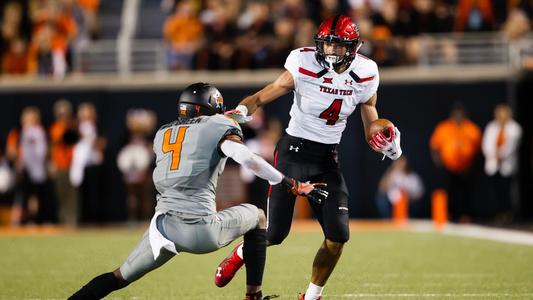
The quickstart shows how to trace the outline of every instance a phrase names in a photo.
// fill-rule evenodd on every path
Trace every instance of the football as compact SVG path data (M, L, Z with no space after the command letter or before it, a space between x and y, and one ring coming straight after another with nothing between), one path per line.
M394 124L389 120L388 119L380 118L381 119L377 119L370 124L368 140L369 144L372 136L378 132L382 132L386 138L390 138L390 132L388 128L390 127L394 128Z

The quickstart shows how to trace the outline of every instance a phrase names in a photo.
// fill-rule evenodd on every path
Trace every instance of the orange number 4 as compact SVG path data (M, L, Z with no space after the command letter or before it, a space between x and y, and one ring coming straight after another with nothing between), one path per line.
M167 129L164 134L162 149L163 153L167 153L172 152L172 158L170 168L170 170L176 170L179 168L180 160L182 145L185 135L188 126L182 126L184 127L179 127L177 137L175 143L170 143L172 132L172 128Z

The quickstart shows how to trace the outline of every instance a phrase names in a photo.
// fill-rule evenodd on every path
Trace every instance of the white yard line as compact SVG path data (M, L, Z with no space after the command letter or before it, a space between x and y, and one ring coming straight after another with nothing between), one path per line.
M446 235L449 235L465 237L482 239L508 243L527 245L533 246L533 233L515 230L501 229L469 224L455 224L447 223L441 232ZM429 232L436 231L431 221L414 221L409 223L409 227L415 231L420 232Z
M411 298L415 297L432 298L450 298L454 299L459 298L480 298L484 299L497 297L500 298L528 298L533 297L532 293L513 294L507 293L356 293L352 294L343 294L323 295L329 299L348 298Z

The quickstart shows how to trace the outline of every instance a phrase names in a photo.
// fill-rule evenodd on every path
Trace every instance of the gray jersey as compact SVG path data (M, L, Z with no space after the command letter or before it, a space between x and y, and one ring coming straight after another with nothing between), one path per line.
M235 121L223 115L215 115L211 116L204 116L184 121L176 121L161 127L156 134L154 141L154 151L156 155L156 167L153 173L153 180L158 193L156 210L163 211L176 211L193 215L208 215L216 212L215 193L218 177L225 168L226 159L219 149L219 144L223 137L230 134L236 134L242 136L241 128Z

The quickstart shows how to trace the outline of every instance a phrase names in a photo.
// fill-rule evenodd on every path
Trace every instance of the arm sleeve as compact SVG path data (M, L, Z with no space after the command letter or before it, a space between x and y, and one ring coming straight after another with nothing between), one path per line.
M255 154L250 151L245 145L230 140L226 140L221 143L220 149L226 156L230 157L238 163L252 171L255 175L263 179L268 180L271 185L277 184L281 182L283 178L282 174L262 158Z

